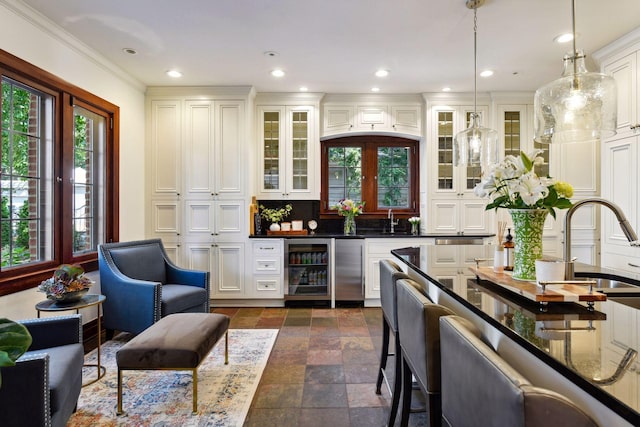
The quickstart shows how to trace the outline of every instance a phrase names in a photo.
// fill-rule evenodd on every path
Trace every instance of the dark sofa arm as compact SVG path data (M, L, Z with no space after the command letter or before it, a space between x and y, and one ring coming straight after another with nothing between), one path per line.
M37 350L65 345L78 343L82 344L82 318L80 314L73 314L73 315L34 319L20 321L29 331L33 340L32 344L29 348L29 351Z
M49 368L49 355L45 353L37 353L23 356L17 360L15 366L1 369L2 375L2 387L0 387L0 420L2 425L27 427L44 426L50 424L50 400L48 372Z

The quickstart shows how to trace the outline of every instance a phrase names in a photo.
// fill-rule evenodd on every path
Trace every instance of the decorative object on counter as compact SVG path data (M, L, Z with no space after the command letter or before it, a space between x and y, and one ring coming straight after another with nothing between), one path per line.
M364 206L366 202L357 203L350 199L341 199L335 207L337 210L339 215L344 217L344 235L356 235L356 228L355 217L361 214L363 211Z
M78 265L63 264L56 269L52 277L42 282L38 287L38 291L46 294L47 298L59 302L74 302L79 300L86 294L93 283L88 277L84 276L84 270Z
M514 267L514 253L513 255L515 245L513 241L513 237L510 230L509 228L503 244L504 250L504 271L513 271Z
M301 220L295 220L291 221L291 229L294 231L299 231L303 230L303 221Z
M291 223L289 222L282 222L280 225L281 232L282 231L291 231Z
M497 234L497 243L496 247L494 251L493 268L494 272L503 272L505 264L505 253L503 243L504 232L506 228L506 222L502 221L498 221Z
M534 170L535 166L544 164L544 159L540 155L543 150L535 150L530 154L520 153L519 157L509 155L501 162L491 166L478 185L474 188L474 192L477 196L490 198L491 202L487 204L486 209L507 208L514 222L515 241L513 278L523 280L535 280L535 260L542 257L542 234L545 218L549 213L555 218L555 209L566 209L572 206L570 199L573 195L573 189L570 184L547 177L539 177Z
M411 225L411 234L414 235L418 235L420 232L420 217L412 217L408 219L408 221Z
M279 208L267 208L263 205L260 205L261 212L260 215L263 218L272 223L269 229L272 231L280 231L280 225L277 224L289 215L292 209L291 204L288 204L283 207Z
M308 223L308 227L311 231L310 233L311 235L315 234L315 230L316 230L318 225L316 221L314 220L309 220Z
M258 210L257 199L253 195L251 204L249 206L250 231L250 235L256 235L260 234L260 228L258 225L260 221L259 219ZM258 221L255 220L257 215Z

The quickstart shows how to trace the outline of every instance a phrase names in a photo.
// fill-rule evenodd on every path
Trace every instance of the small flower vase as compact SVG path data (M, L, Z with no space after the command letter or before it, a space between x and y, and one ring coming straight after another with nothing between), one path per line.
M509 212L513 221L515 234L514 263L514 268L512 278L520 280L536 280L535 263L536 259L542 258L543 248L542 241L542 237L545 220L548 213L547 209L510 209Z
M353 216L345 216L344 219L344 230L343 228L344 235L355 235L356 233L356 228L355 217Z
M280 231L281 229L280 225L276 222L274 223L272 223L269 228L271 232L272 231Z
M414 235L418 235L419 233L419 222L414 222L412 223L411 224L411 234Z

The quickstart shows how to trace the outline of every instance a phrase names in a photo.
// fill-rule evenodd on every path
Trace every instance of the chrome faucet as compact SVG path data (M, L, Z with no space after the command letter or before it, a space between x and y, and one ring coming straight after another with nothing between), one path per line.
M393 234L394 234L394 226L398 224L398 220L394 220L394 215L391 208L388 211L388 218L390 221L390 233Z
M632 246L640 246L637 235L629 223L621 209L614 203L605 199L595 197L581 200L572 205L567 212L564 221L565 240L564 249L565 275L566 280L574 280L574 265L571 256L571 219L575 211L581 206L588 204L599 204L609 208L616 216L622 230L628 240Z

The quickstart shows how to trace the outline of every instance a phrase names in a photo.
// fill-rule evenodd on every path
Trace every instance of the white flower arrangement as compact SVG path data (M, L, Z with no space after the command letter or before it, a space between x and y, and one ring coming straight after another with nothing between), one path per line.
M555 219L555 208L566 209L572 206L570 199L573 195L573 187L565 182L557 181L550 177L539 177L535 172L534 167L543 163L543 158L539 156L542 150L536 150L528 155L522 152L519 157L509 155L501 162L491 166L489 173L485 174L480 182L474 189L474 195L481 197L489 197L492 201L486 206L486 210L499 208L516 209L546 209Z
M408 222L413 225L421 223L420 222L420 217L412 217L408 219Z

